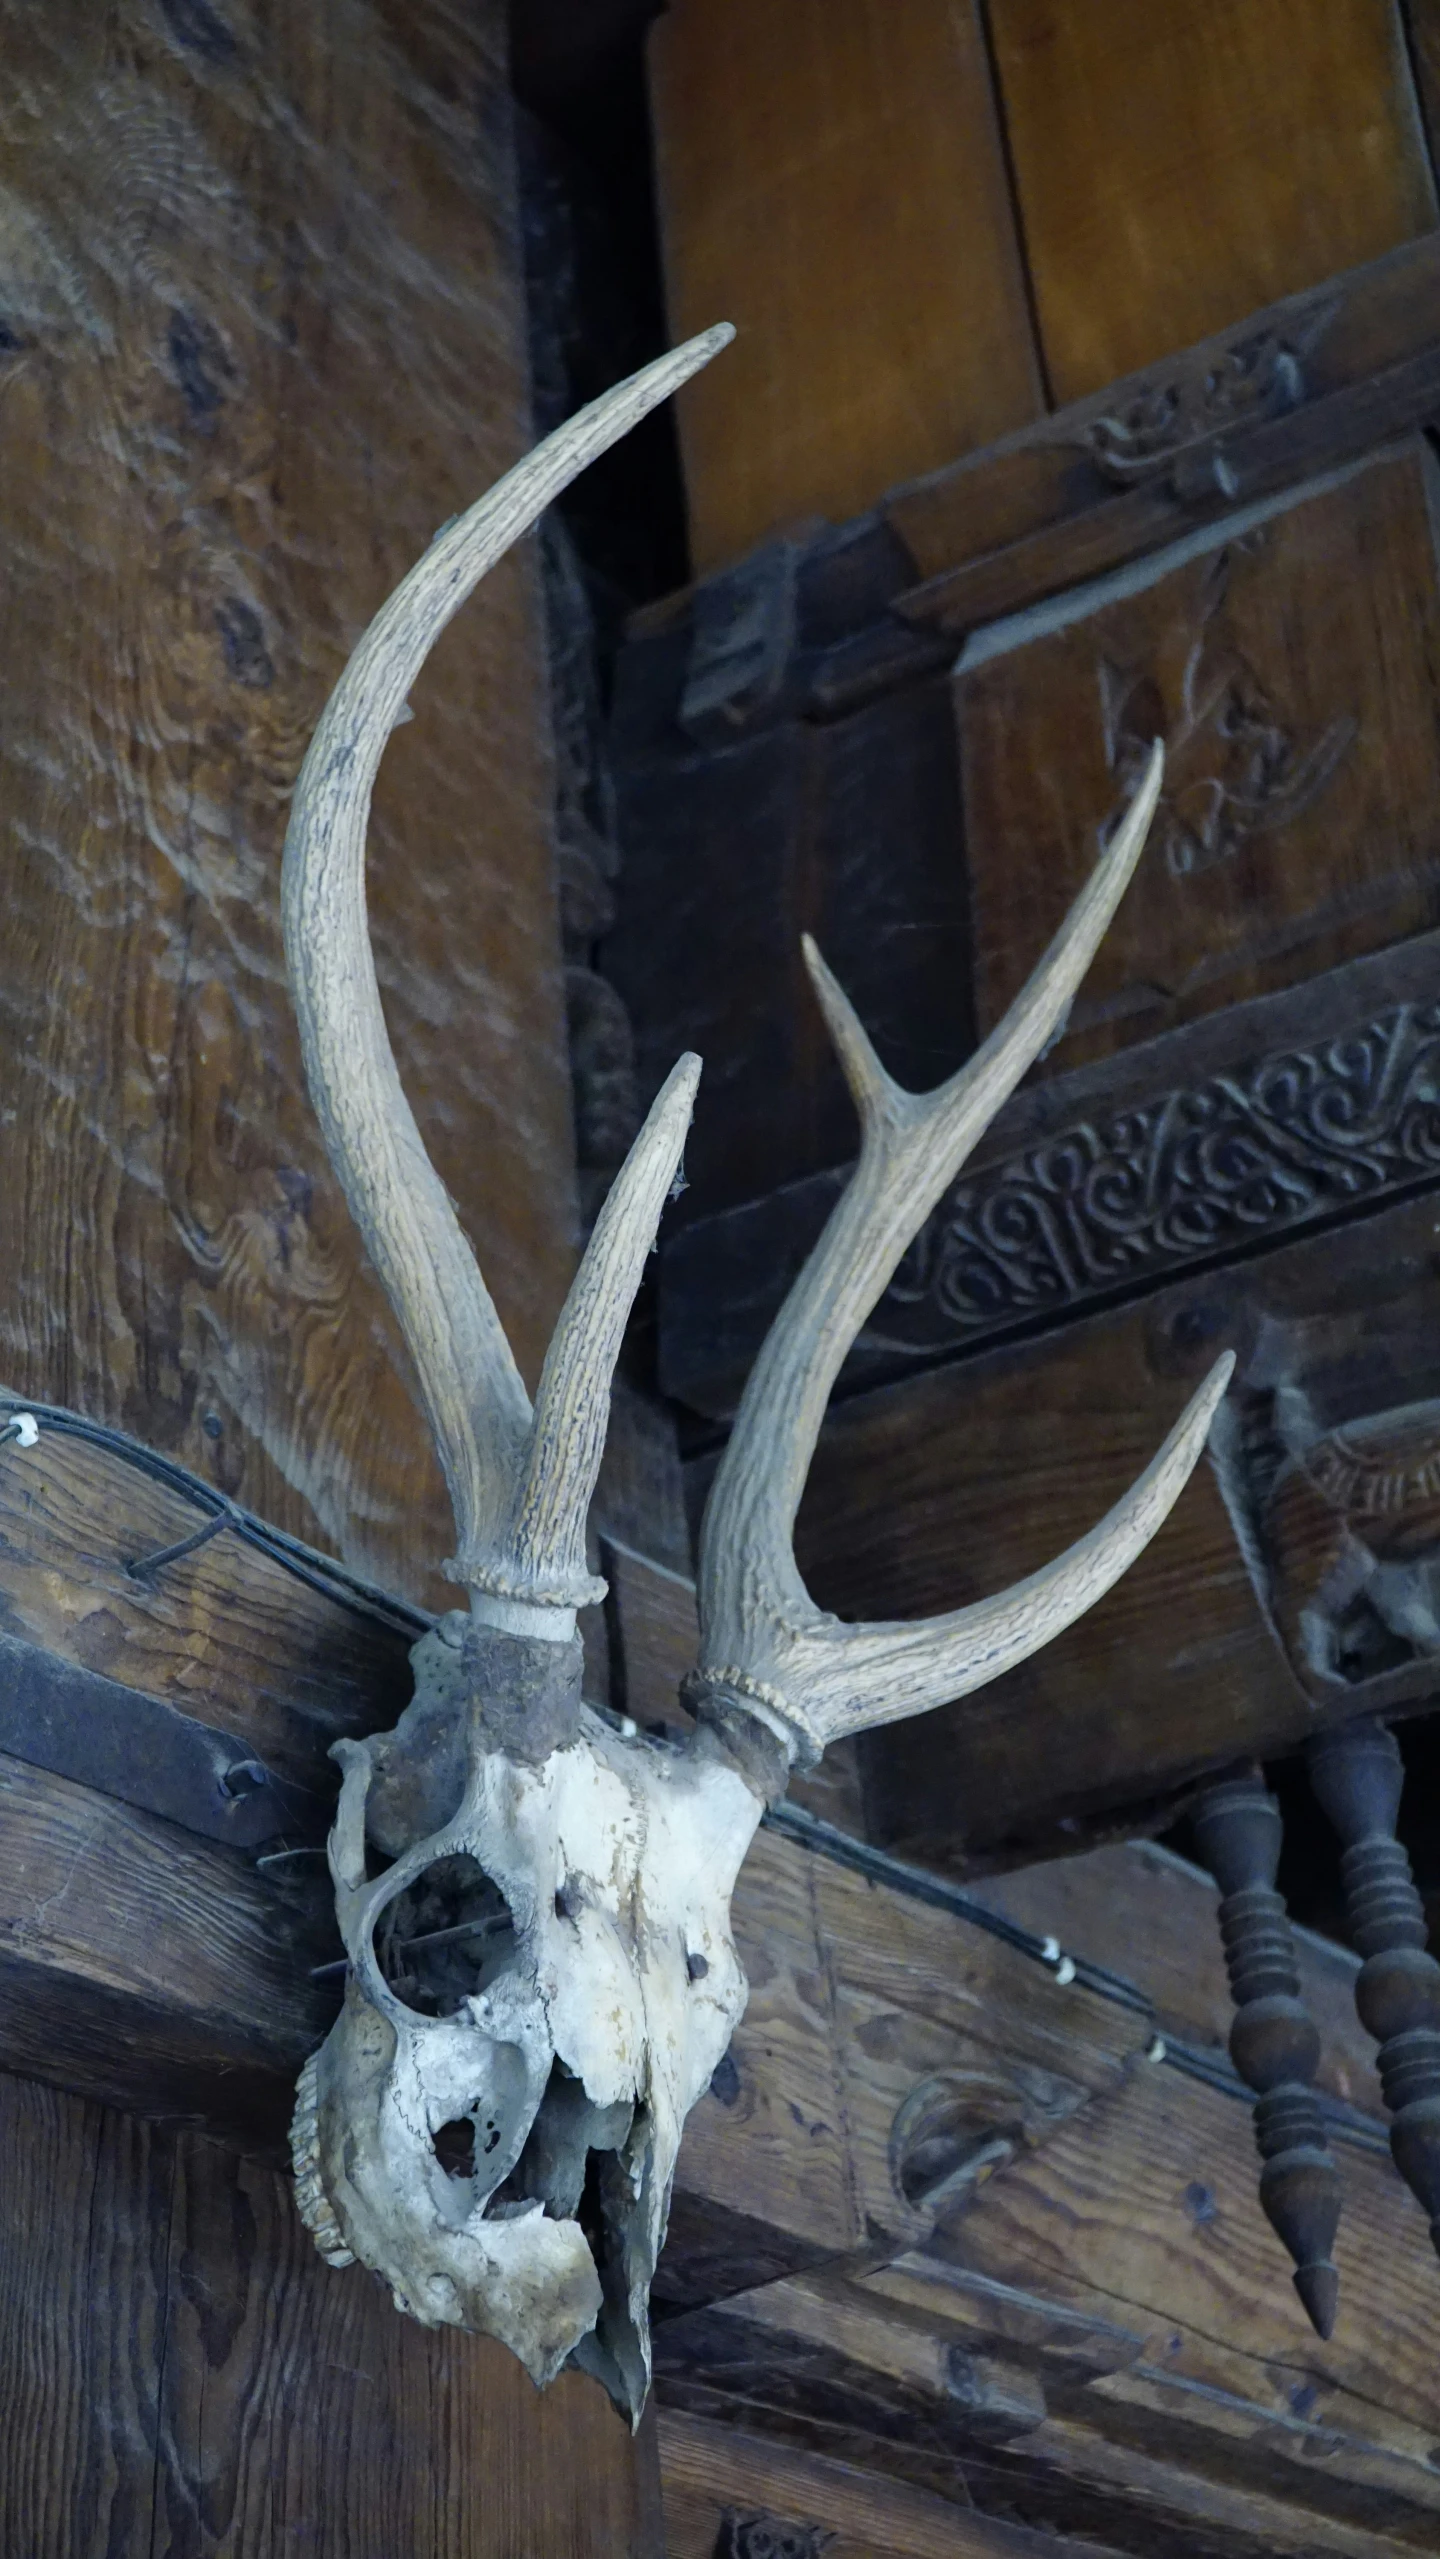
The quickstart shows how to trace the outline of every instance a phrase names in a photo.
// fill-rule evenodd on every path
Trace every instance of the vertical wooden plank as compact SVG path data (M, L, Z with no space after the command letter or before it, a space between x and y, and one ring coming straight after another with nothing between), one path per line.
M276 885L288 796L317 712L365 622L443 522L480 492L528 440L500 2L328 0L299 12L262 0L64 0L44 11L2 0L0 522L9 609L0 654L6 744L0 798L6 956L0 1020L0 1361L20 1390L72 1404L176 1453L258 1510L411 1588L453 1545L449 1513L388 1318L324 1159L302 1079L280 948ZM508 564L442 642L381 774L369 880L380 972L403 1072L440 1172L476 1239L523 1364L534 1374L569 1266L573 1217L569 1110L530 563Z
M568 2559L657 2559L630 2432L594 2383L570 2374L541 2396L505 2349L452 2331L428 2332L395 2312L384 2289L357 2268L339 2274L323 2266L295 2213L288 2181L195 2138L180 2143L169 2267L169 2320L163 2373L155 2559L390 2559L511 2559L521 2553L565 2552Z
M1265 0L1084 0L990 0L995 54L1047 373L1056 404L1078 398L1275 300L1377 256L1435 223L1435 199L1395 0Z
M158 2379L164 2348L164 2271L173 2163L170 2141L134 2120L23 2080L0 2076L0 2406L0 2549L21 2559L150 2559Z
M676 0L652 31L650 63L661 221L672 331L678 338L723 316L739 325L739 343L682 398L681 417L694 563L701 573L736 557L778 524L815 512L841 520L865 509L890 482L925 471L1030 419L1041 404L977 0L786 0Z
M396 2314L384 2290L358 2270L340 2276L323 2266L295 2213L288 2179L188 2135L178 2142L130 2118L22 2080L0 2077L0 2402L0 2547L9 2559L360 2559L502 2559L553 2551L574 2559L661 2559L653 2433L640 2451L595 2384L569 2375L542 2397L503 2348L451 2332L427 2332Z

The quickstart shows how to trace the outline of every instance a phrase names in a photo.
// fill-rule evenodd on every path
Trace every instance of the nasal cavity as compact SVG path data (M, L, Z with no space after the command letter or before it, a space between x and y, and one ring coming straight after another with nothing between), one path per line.
M433 2136L433 2146L436 2158L449 2176L458 2179L473 2179L476 2173L476 2131L474 2121L469 2117L461 2117L441 2125Z

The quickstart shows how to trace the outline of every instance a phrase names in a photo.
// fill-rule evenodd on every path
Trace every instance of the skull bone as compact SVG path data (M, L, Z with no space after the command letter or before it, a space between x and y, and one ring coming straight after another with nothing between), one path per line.
M579 1701L580 1647L495 1633L456 1611L414 1647L415 1695L391 1734L335 1747L345 1773L329 1855L350 1969L342 2015L302 2078L292 2136L301 2209L324 2254L340 2265L357 2258L389 2283L398 2307L428 2325L457 2324L502 2339L543 2387L569 2361L593 2373L635 2422L649 2385L648 2295L665 2229L682 2125L727 2048L747 1991L728 1925L731 1892L764 1803L705 1727L679 1745L618 1727Z

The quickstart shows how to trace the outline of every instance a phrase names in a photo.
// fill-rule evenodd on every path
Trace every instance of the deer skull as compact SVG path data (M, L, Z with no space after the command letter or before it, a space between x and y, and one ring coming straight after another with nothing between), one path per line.
M793 1562L792 1525L830 1392L847 1351L911 1239L1068 1007L1139 857L1161 784L1159 747L1134 802L1033 979L970 1063L931 1096L897 1087L813 947L806 959L863 1124L859 1167L759 1356L709 1499L699 1567L700 1665L686 1687L695 1729L680 1745L617 1729L582 1703L575 1611L605 1593L586 1568L585 1536L621 1335L685 1140L700 1062L683 1058L662 1090L597 1222L548 1352L533 1411L482 1279L405 1101L384 1027L366 927L363 846L378 760L432 643L482 575L580 470L729 340L724 328L689 343L580 413L436 540L363 637L322 719L300 777L285 851L283 918L308 1078L329 1153L407 1340L456 1511L460 1551L446 1569L470 1598L414 1648L415 1695L391 1735L336 1745L345 1775L329 1855L350 1971L342 2016L302 2076L292 2136L301 2212L331 2263L361 2262L388 2281L401 2311L500 2337L543 2385L568 2361L589 2368L637 2421L649 2380L648 2302L684 2121L724 2053L746 1996L728 1925L732 1887L766 1803L831 1740L959 1698L1034 1652L1111 1587L1166 1517L1199 1455L1231 1365L1222 1359L1146 1473L1088 1537L1007 1593L931 1621L849 1625L816 1609Z

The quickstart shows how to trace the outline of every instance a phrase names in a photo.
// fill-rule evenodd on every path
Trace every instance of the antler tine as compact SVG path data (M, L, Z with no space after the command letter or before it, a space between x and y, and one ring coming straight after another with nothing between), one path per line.
M541 1449L570 1441L582 1355L596 1361L624 1318L654 1227L637 1248L633 1228L669 1148L678 1101L673 1080L636 1147L642 1170L616 1184L629 1208L600 1223L576 1284L582 1307L562 1318L562 1373L533 1441L529 1400L480 1272L447 1195L427 1157L390 1051L368 937L364 869L368 809L381 754L431 646L480 579L584 468L729 343L734 331L724 325L702 334L611 390L560 428L438 537L382 608L358 645L321 719L297 784L286 843L282 895L285 942L308 1082L329 1157L402 1328L452 1498L460 1540L455 1574L482 1589L493 1579L568 1613L554 1588L568 1577L555 1558L574 1551L574 1533L560 1524ZM602 1419L608 1403L609 1368L589 1387ZM518 1499L526 1523L515 1555L507 1531ZM535 1631L565 1632L563 1623L537 1620Z
M627 1319L682 1152L701 1069L699 1056L687 1052L673 1068L605 1201L550 1345L538 1390L533 1428L505 1539L506 1567L514 1588L506 1591L495 1569L479 1562L491 1593L575 1607L604 1597L606 1585L589 1577L585 1562L586 1516L598 1476L610 1409L610 1385Z
M883 1070L856 1016L816 952L806 957L863 1125L860 1164L760 1351L714 1483L702 1532L699 1582L702 1652L690 1693L736 1703L771 1724L792 1754L810 1755L839 1734L926 1709L998 1675L1082 1613L1128 1566L1167 1514L1198 1457L1230 1368L1222 1360L1140 1482L1096 1530L1048 1568L995 1600L926 1622L851 1627L821 1613L806 1592L792 1553L794 1519L831 1389L851 1344L911 1240L997 1110L1062 1020L1139 859L1160 790L1164 756L1158 741L1135 799L1065 923L1016 1002L967 1066L928 1097L908 1094Z

